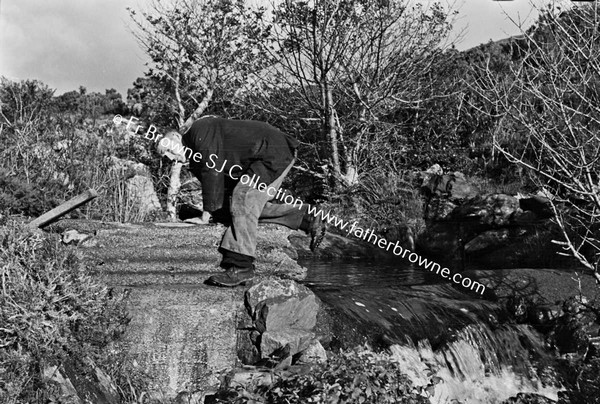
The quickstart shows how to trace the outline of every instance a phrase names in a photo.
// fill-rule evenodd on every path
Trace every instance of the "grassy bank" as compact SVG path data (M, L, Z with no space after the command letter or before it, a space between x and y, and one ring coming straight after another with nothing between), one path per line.
M69 362L84 378L91 372L90 363L94 363L109 374L118 378L118 370L121 365L103 352L104 348L120 334L127 322L121 296L114 293L90 275L78 251L60 244L59 240L28 229L18 221L4 217L0 227L0 403L38 403L61 402L61 390L44 376L44 370Z

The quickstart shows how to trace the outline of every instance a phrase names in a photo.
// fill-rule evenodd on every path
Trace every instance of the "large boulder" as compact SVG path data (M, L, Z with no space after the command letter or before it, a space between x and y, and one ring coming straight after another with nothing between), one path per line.
M297 329L312 330L316 323L316 318L319 306L316 296L306 287L291 280L278 279L264 281L253 287L248 291L246 300L252 314L256 329L261 332L278 330Z
M256 307L261 303L269 300L290 297L306 296L313 293L309 289L297 283L290 280L278 279L270 279L261 282L246 291L245 298L246 306L251 316L254 317L256 311Z
M135 206L139 216L144 217L156 211L161 211L161 205L156 192L152 179L148 177L140 175L136 175L126 180L126 185L128 198Z
M262 358L268 358L277 352L284 350L289 361L294 356L310 346L316 338L314 330L317 322L317 316L319 309L319 304L315 295L306 287L291 280L281 279L267 279L252 287L246 292L245 301L247 309L253 323L253 328L260 334L251 339L258 345L259 353Z
M432 197L427 205L425 212L425 220L432 221L440 221L451 220L454 211L458 205L451 201L446 198L435 196Z
M475 197L479 194L479 190L474 185L470 184L464 175L458 171L454 173L440 175L434 174L426 177L422 185L422 192L429 197L436 196L442 196L447 198L452 201L458 201L467 200Z
M132 207L137 216L142 218L154 212L162 210L148 167L142 163L120 159L114 156L110 158L111 162L111 166L110 170L117 176L125 180L126 193L127 197L127 205Z
M552 218L554 215L550 199L546 197L538 195L534 195L529 197L523 197L519 199L519 205L522 210L530 212L534 214L536 218L541 219L545 219Z
M255 325L258 330L262 332L269 330L283 330L291 328L311 330L316 324L316 317L318 310L318 306L314 293L303 297L296 296L290 297L278 297L266 300L257 305L255 315Z

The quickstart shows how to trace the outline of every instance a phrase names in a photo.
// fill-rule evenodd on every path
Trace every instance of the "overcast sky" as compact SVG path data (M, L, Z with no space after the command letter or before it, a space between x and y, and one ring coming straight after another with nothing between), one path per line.
M131 33L131 22L126 7L137 9L143 8L147 0L0 0L0 75L13 80L37 78L57 90L56 94L76 89L82 84L90 91L101 91L115 87L124 97L135 78L144 75L146 58ZM463 41L456 47L465 49L492 39L499 39L518 33L517 28L508 19L506 14L518 20L531 22L535 18L530 0L495 1L491 0L458 0L459 14L456 30L466 29ZM536 5L547 3L551 0L533 0Z

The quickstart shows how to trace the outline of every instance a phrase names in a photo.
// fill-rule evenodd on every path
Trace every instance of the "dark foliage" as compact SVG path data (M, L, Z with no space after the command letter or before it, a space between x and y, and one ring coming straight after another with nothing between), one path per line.
M0 227L0 325L0 401L4 403L45 403L60 398L60 393L43 379L43 372L46 367L59 364L71 358L83 359L88 357L100 364L104 361L101 350L122 332L127 320L120 295L114 294L91 276L81 257L75 250L62 246L57 239L47 238L22 226L15 221L10 220Z

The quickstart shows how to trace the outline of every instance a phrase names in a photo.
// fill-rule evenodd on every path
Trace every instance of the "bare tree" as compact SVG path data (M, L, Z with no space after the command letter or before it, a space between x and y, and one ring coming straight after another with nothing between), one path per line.
M561 229L563 240L554 241L562 246L564 254L574 257L600 281L599 267L600 255L599 225L600 213L600 75L600 5L597 2L563 11L556 7L544 9L536 26L524 33L517 50L523 59L514 63L510 74L504 76L494 75L489 68L482 72L482 80L476 88L486 97L500 119L493 146L511 161L531 171L539 186L548 189L554 196L551 201L556 222ZM514 139L519 139L520 147L514 147Z
M258 19L262 16L263 10L247 7L243 0L176 0L168 4L158 1L151 3L150 11L139 14L133 10L129 10L136 27L135 35L142 47L152 59L149 76L157 78L164 86L164 90L171 93L174 99L173 112L180 132L185 133L196 119L200 117L215 98L226 99L234 97L237 90L245 84L249 75L261 69L267 60L262 44L269 31L269 25L258 25ZM175 204L180 185L181 162L172 164L166 209L174 221L176 214Z
M298 1L285 1L275 8L274 31L277 44L272 48L273 56L280 62L268 79L298 90L298 99L320 119L323 136L327 141L329 161L336 184L347 187L358 182L361 160L360 155L368 143L367 134L373 123L402 103L418 104L417 90L425 81L433 60L440 51L451 26L452 14L436 3L427 8L419 5L412 7L405 0L363 0L359 1L339 0L315 0L310 2Z

